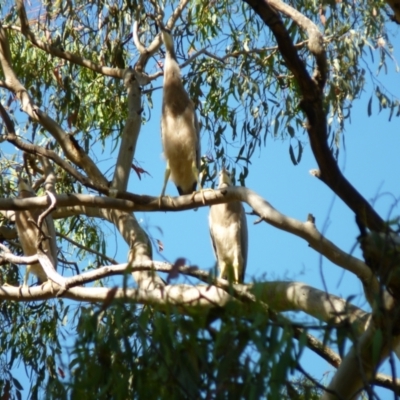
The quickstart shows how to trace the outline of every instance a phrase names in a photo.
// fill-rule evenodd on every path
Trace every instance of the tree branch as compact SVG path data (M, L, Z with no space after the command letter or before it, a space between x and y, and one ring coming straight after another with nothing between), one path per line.
M277 0L244 0L262 19L271 30L277 42L280 51L288 68L293 74L298 83L302 97L300 105L308 119L307 130L309 135L311 147L320 169L319 178L333 190L361 220L365 222L366 226L376 231L386 231L386 224L370 205L342 174L329 148L327 141L328 133L325 112L323 105L321 89L309 75L305 66L299 56L291 38L280 17L272 7L278 7Z
M390 6L394 13L392 17L392 20L398 24L400 24L400 1L398 0L385 0L388 5Z
M149 212L160 211L177 211L233 201L241 201L247 203L261 219L279 229L286 231L302 238L308 242L311 247L337 265L355 274L362 282L366 290L367 298L371 301L379 291L379 284L369 268L360 260L341 250L331 242L322 236L313 222L309 220L302 222L286 216L275 209L268 202L251 190L241 187L231 187L204 192L205 203L203 205L203 195L197 192L193 199L191 195L182 196L163 200L160 208L157 197L141 196L130 193L117 193L117 197L124 197L132 200L126 200L76 194L56 195L58 207L85 206L106 209L117 209L123 211L145 211ZM47 199L41 197L25 199L0 199L0 210L19 210L34 207L44 208L47 204Z
M338 394L337 397L331 393L325 392L322 398L324 400L353 399L359 391L366 387L373 377L378 367L388 356L392 349L400 344L400 335L390 341L381 338L382 330L377 328L372 323L367 330L352 347L348 354L346 355L328 387L328 389Z
M268 0L268 4L277 11L282 13L291 19L302 29L306 31L309 37L308 44L309 51L316 57L317 68L314 73L314 77L322 93L327 77L327 62L326 55L323 44L323 36L316 25L311 20L289 5L284 3L280 0Z
M136 21L133 26L133 37L134 43L138 50L140 55L138 60L134 68L135 72L139 74L138 80L141 82L141 79L145 79L145 75L147 77L147 81L149 81L148 76L144 74L145 68L150 57L157 52L161 45L162 44L161 35L159 34L154 38L150 45L146 48L140 41L138 35L138 25ZM175 9L169 19L165 27L170 30L174 27L177 20L181 15L183 11L188 4L189 0L180 0L179 5ZM158 18L161 19L163 18L163 12L159 10Z
M65 132L59 125L44 112L39 109L33 102L28 92L18 79L12 67L11 57L8 40L4 29L0 26L0 62L2 66L7 86L7 88L13 92L20 101L22 110L30 116L33 120L38 122L55 138L62 148L68 159L81 168L95 181L106 186L107 181L96 165L72 137Z
M117 161L114 172L114 175L111 187L112 190L123 191L127 189L131 168L142 123L141 118L142 111L141 98L141 91L133 70L127 69L124 74L124 84L127 90L128 96L128 115L121 137L121 141Z
M256 296L260 300L264 302L277 312L298 311L302 311L311 316L321 321L337 326L343 325L345 323L351 325L351 331L354 335L358 336L365 332L366 327L370 319L370 314L357 307L354 306L347 301L337 296L325 292L300 282L274 281L272 282L257 282L248 286L248 290Z
M83 245L70 238L67 236L60 233L55 234L64 240L65 240L70 243L74 246L83 250L88 253L92 254L114 265L118 265L117 261L112 258L89 247Z
M36 255L28 256L18 256L13 254L4 244L0 243L0 249L4 251L0 254L0 264L3 264L5 262L9 262L15 264L31 265L37 263L38 261L38 257L36 253Z
M79 287L69 288L62 296L77 301L101 302L108 301L111 295L116 299L134 300L142 304L164 306L168 304L185 306L180 310L187 310L192 307L212 308L216 306L222 307L233 300L226 290L234 291L234 295L248 300L251 299L241 289L246 285L236 285L232 288L226 280L215 279L216 283L226 289L208 285L204 286L180 285L170 285L152 290ZM129 267L129 263L104 267L91 271L83 273L78 276L66 279L68 286L82 284L103 277L118 274L137 269L150 269L154 268L159 271L168 272L175 266L162 262L135 264ZM54 298L56 292L51 285L46 284L41 286L28 288L20 288L9 286L0 286L0 299L19 301L36 301ZM305 335L307 346L336 368L341 364L341 358L316 338L308 334L304 334L304 329L293 327L294 338L303 339ZM383 387L400 389L400 381L385 375L379 374L373 379L373 383ZM191 267L180 267L181 272L204 277L208 274L201 270L196 271ZM280 304L280 299L268 298L273 304ZM295 282L291 283L286 284L302 285ZM277 282L278 286L285 283ZM284 290L278 297L285 294ZM268 282L272 286L275 282ZM323 296L330 296L324 292Z
M106 266L97 268L69 278L64 278L65 287L68 288L93 282L110 276L119 275L129 272L133 273L146 271L153 272L176 273L194 277L225 291L223 297L232 295L239 300L246 302L263 301L273 312L303 311L309 315L321 321L337 326L343 325L345 321L352 325L352 333L357 337L364 332L369 321L369 314L338 297L312 287L300 282L282 282L278 281L268 282L260 282L246 285L242 284L232 285L226 280L213 277L207 272L191 266L176 266L165 262L147 261ZM17 263L29 264L37 261L37 256L25 257L9 256L7 251L4 258L12 259ZM188 289L189 285L174 285L182 288L182 294ZM218 299L212 299L218 305ZM202 285L197 285L201 290Z
M21 27L12 26L13 31L14 30L20 31L33 45L51 55L81 66L103 75L118 78L122 78L123 74L123 69L106 67L95 63L80 56L63 50L58 47L50 45L38 39L30 29L23 0L16 0L17 9L21 25Z

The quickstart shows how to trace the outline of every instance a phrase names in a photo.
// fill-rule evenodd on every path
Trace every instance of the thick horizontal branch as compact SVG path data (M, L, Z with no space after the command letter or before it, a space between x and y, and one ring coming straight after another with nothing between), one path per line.
M139 271L154 271L172 274L176 277L180 274L194 277L226 291L217 298L212 298L214 304L219 306L219 301L224 297L223 304L227 301L226 296L230 297L229 290L239 300L246 301L261 301L275 312L296 311L302 311L321 321L335 325L341 325L345 321L351 324L355 335L361 335L364 331L368 322L369 314L338 297L299 282L282 282L278 281L268 282L262 282L246 285L235 285L231 287L228 281L214 277L207 272L191 266L183 266L177 267L165 262L149 261L129 265L128 263L101 267L63 280L63 287L68 288L89 283L106 277ZM185 298L188 285L177 285L183 289L180 297ZM20 257L21 260L31 261L24 257ZM201 290L202 286L196 286Z
M282 230L289 232L306 240L313 249L322 254L335 264L355 274L362 282L367 289L367 297L369 298L379 291L379 285L369 268L360 260L341 250L331 242L322 236L310 219L304 222L283 215L274 208L265 200L254 192L248 189L240 187L231 187L203 192L205 200L203 205L202 194L198 193L193 197L189 195L172 198L163 198L160 207L158 197L141 196L126 192L116 192L117 197L123 197L131 200L123 200L119 198L114 198L75 194L56 195L58 208L76 206L99 207L109 209L117 209L125 211L145 211L149 212L162 211L178 211L238 200L245 202L266 222ZM33 208L44 208L48 206L48 200L44 197L24 199L0 199L0 210L19 210Z
M318 320L338 326L345 322L350 324L354 335L358 336L364 332L369 321L370 314L350 304L345 300L300 282L285 282L281 281L263 282L246 285L234 285L232 288L226 280L215 278L207 272L192 266L177 267L165 262L153 261L146 263L135 264L131 266L124 264L103 267L79 275L79 279L71 278L66 282L69 288L74 279L76 284L89 282L107 276L140 270L145 270L186 275L194 277L228 291L233 289L235 298L245 301L257 299L265 304L275 312L296 311L302 311Z
M235 299L225 291L230 286L225 280L216 279L217 284L223 286L225 290L214 286L169 285L155 290L103 288L91 288L78 287L68 289L62 296L73 300L97 302L107 301L111 298L133 300L143 304L150 304L162 306L175 305L185 306L185 310L191 307L213 308L217 306L222 307ZM267 299L269 307L282 311L299 310L298 301L293 301L295 297L303 297L304 304L314 302L307 307L315 307L326 308L320 313L316 310L310 313L321 319L324 313L328 322L335 324L335 320L342 313L351 318L360 318L361 323L367 314L355 307L348 307L344 300L297 282L267 282L254 285L234 285L235 297L249 298L245 296L246 290L255 291L260 295L260 287L262 292L260 300ZM153 266L148 265L134 266L130 267L126 264L108 266L84 273L77 277L66 279L66 284L76 283L81 284L101 277L114 275L135 270L152 269L163 272L171 272L172 265L162 262L153 262ZM43 286L30 288L15 288L10 286L0 287L0 299L23 301L41 300L53 298L59 293L50 283ZM307 333L306 338L307 346L320 355L332 365L338 367L341 362L341 358L317 339ZM391 377L379 374L373 381L377 385L390 388L400 388L400 382L391 380ZM205 279L210 278L208 273L190 267L181 267L179 272ZM301 328L294 328L294 335L299 339L303 336ZM269 288L276 285L275 296L272 296L272 292ZM305 286L311 298L307 300L304 291ZM356 328L353 332L359 336L362 332ZM298 291L297 295L293 297L293 290ZM341 301L341 310L337 307ZM339 325L341 320L336 321ZM318 303L322 303L322 307Z
M200 307L211 308L217 306L223 307L228 302L234 300L225 291L214 286L210 287L206 285L199 287L195 287L191 285L169 285L162 288L150 290L140 289L125 289L90 287L74 287L69 289L61 296L68 299L95 303L107 301L111 298L127 300L133 300L142 304L163 306L174 305L179 305L189 307ZM0 299L4 299L19 301L34 301L55 298L57 292L52 285L46 282L43 286L24 288L26 287L0 286Z
M357 336L361 335L365 330L370 320L370 314L351 304L344 299L312 287L302 282L273 281L271 282L259 282L249 285L249 291L257 296L257 298L270 306L275 312L298 311L302 311L311 316L321 321L338 326L345 323L351 325L353 334Z
M38 262L38 257L37 255L27 256L19 256L12 254L14 253L9 252L4 249L3 245L1 245L2 252L0 252L0 264L2 264L5 262L14 263L12 264L30 265L34 264Z
M340 363L340 358L320 341L272 310L276 307L281 311L299 310L298 301L292 301L297 297L305 297L304 285L299 283L277 282L259 283L255 285L231 285L225 280L213 278L206 272L193 267L179 267L177 272L176 266L162 262L149 262L131 265L125 264L104 267L81 274L75 277L66 279L62 297L83 301L98 302L108 301L112 298L125 299L132 299L142 304L167 307L170 305L183 306L186 312L192 307L205 309L225 306L228 302L236 301L238 309L243 306L243 315L247 315L247 307L254 303L265 304L264 310L273 322L284 325L292 325L293 336L299 339L306 339L307 346L337 367ZM78 285L102 277L116 274L133 272L143 270L173 273L176 277L178 273L194 276L210 283L206 285L195 286L182 284L162 286L154 290L106 288L70 288L71 284ZM310 287L308 291L309 302L316 303L307 307L315 309L309 313L322 320L326 317L326 322L334 325L343 323L345 313L349 320L355 321L359 318L355 325L362 323L362 316L363 312L355 307L347 307L345 301ZM61 292L55 290L53 285L29 289L6 286L0 289L0 297L20 301L40 300L54 297ZM265 286L277 285L278 291L265 290ZM353 334L358 335L362 333L362 327L353 329ZM294 297L293 290L302 290ZM317 303L323 303L324 311ZM287 285L293 285L291 291ZM268 300L267 304L263 303L264 299ZM257 292L256 296L251 292ZM307 302L306 298L303 303Z
M224 290L211 285L197 286L179 284L148 291L141 289L92 288L80 287L70 288L61 297L79 301L102 302L117 299L133 300L142 304L164 306L173 305L184 306L185 310L192 307L212 308L216 306L223 307L229 302L235 300ZM6 286L0 287L0 300L28 301L43 300L54 298L58 292L52 284L46 283L45 285L29 288ZM341 362L341 358L318 340L311 335L306 335L307 346L327 360L331 365L338 367ZM127 271L128 264L123 264L116 266L105 267L82 274L82 278L92 278L96 275L104 275L107 268L110 275ZM378 374L372 382L378 385L389 388L400 388L400 382L382 374ZM172 266L162 262L157 262L154 267L159 271L169 272ZM299 338L302 336L301 329L295 328L293 334ZM192 267L182 268L182 272L191 272L196 275ZM135 266L131 269L144 267ZM208 274L203 272L203 278ZM282 281L276 284L283 285ZM274 302L279 300L269 299ZM226 281L220 283L226 285ZM271 281L268 285L274 285ZM298 283L291 283L298 286ZM324 292L325 297L329 296Z

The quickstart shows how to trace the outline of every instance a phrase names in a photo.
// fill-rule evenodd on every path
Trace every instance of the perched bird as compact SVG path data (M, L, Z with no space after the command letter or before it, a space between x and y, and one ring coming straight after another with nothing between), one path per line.
M21 210L15 212L15 220L17 231L23 251L25 256L29 256L37 254L37 241L40 233L36 224L40 215L40 210ZM47 216L43 222L42 227L43 234L47 237L42 241L41 248L43 251L49 258L55 269L57 265L57 251L55 235L53 222L51 216ZM34 264L28 265L26 271L24 279L24 286L27 286L29 275L31 273L35 274L38 278L39 282L42 283L47 280L47 276L39 262ZM35 193L28 183L24 179L20 178L18 183L19 193L19 198L25 199L23 198L36 197Z
M221 278L232 280L236 283L243 282L247 263L248 245L248 234L246 217L243 205L238 201L214 205L210 206L209 219L209 228L213 246ZM220 173L219 184L218 189L231 186L231 181L227 170L222 169Z
M167 183L169 178L174 182L180 195L190 194L196 191L197 183L201 186L199 178L200 158L200 129L195 110L194 104L189 97L183 86L180 69L176 58L172 36L167 30L163 29L162 34L163 41L166 49L166 56L164 66L164 73L163 96L161 126L161 132L164 154L167 163L162 191L160 198L164 196Z

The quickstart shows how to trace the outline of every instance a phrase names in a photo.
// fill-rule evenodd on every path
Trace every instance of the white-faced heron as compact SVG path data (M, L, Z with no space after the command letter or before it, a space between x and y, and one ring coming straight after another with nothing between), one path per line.
M15 220L17 231L23 251L25 256L29 256L37 254L37 243L39 234L39 230L36 224L41 213L41 211L37 209L29 210L20 210L15 212ZM54 232L50 229L49 225L53 223L51 216L47 216L43 222L41 229L46 237L41 244L42 251L48 256L54 267L56 270L57 262L57 250L55 236ZM29 274L32 273L37 276L40 283L47 281L47 276L39 262L34 264L28 265L26 271L24 279L24 286L27 286ZM36 197L35 193L28 183L24 179L20 178L18 183L19 193L19 198L25 199L23 198Z
M217 263L221 278L232 280L236 283L243 282L247 262L248 248L248 234L246 217L243 205L239 200L227 203L214 205L210 206L209 219L209 225L210 233L215 254L217 259ZM231 186L231 180L227 171L223 168L220 173L219 184L218 189Z
M162 106L161 132L164 155L167 163L162 191L160 198L164 196L167 183L169 178L174 182L180 195L190 194L196 191L197 183L201 186L199 178L200 158L200 128L196 114L194 104L185 89L182 82L180 69L176 58L172 36L167 30L163 29L162 36L166 51L164 67L163 101Z

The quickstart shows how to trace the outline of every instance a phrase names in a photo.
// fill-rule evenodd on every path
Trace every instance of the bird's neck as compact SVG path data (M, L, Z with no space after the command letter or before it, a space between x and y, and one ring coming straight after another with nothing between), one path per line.
M176 59L176 54L174 48L170 48L166 49L166 58L170 58L174 60L176 63L177 57Z
M175 84L178 81L182 82L181 81L181 74L179 66L175 59L169 54L167 52L167 55L165 59L164 72L164 76L165 78L163 82L173 80Z

